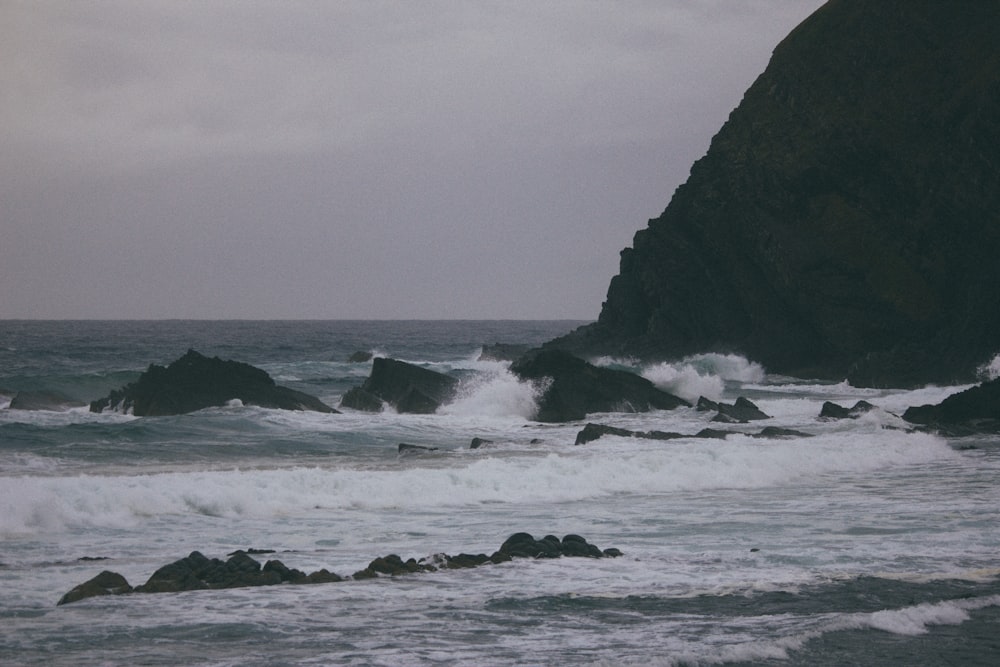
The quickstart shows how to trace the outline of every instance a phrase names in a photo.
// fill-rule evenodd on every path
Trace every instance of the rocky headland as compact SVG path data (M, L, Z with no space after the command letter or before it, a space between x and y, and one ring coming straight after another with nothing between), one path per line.
M750 88L661 215L635 234L633 245L621 252L620 272L612 280L598 321L548 344L583 355L614 354L667 361L709 351L740 353L778 374L849 381L856 386L906 386L973 381L975 369L1000 350L1000 167L1000 3L887 0L867 3L831 0L778 44L769 65Z

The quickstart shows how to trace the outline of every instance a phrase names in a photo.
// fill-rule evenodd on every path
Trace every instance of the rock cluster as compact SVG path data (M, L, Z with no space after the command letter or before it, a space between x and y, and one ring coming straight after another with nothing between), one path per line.
M166 367L153 364L134 382L90 404L90 411L100 413L107 409L114 409L140 416L158 416L184 414L211 407L223 406L236 398L246 404L267 408L315 411L329 413L336 411L311 395L277 385L265 371L245 363L206 357L192 349Z
M1000 85L1000 2L945 3L929 0L829 1L777 46L768 67L748 90L661 216L635 235L632 247L622 251L619 273L611 281L598 321L549 344L584 355L617 354L652 360L669 360L709 351L738 352L779 374L839 381L847 377L854 386L917 386L972 381L976 367L997 353L1000 318Z
M226 561L207 557L196 551L155 571L146 583L133 588L121 574L105 571L67 592L57 604L62 605L97 596L137 593L157 593L294 584L298 585L341 582L347 579L358 580L448 569L470 568L488 564L499 564L517 558L589 557L596 558L622 556L622 552L615 548L601 550L578 535L567 535L561 539L551 534L537 540L528 533L514 533L492 555L463 553L453 556L442 553L419 560L412 558L405 560L394 554L376 558L365 568L346 578L324 569L309 574L288 567L278 560L269 560L263 565L243 550L232 553Z

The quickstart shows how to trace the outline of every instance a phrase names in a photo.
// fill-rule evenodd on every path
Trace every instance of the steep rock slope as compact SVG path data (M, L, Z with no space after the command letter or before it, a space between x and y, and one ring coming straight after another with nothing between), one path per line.
M707 351L736 351L764 364L772 372L838 379L849 377L857 385L909 385L965 379L1000 349L1000 86L1000 3L917 0L831 0L794 30L774 51L773 57L660 216L635 235L633 246L622 251L619 275L613 278L598 321L550 344L582 354L623 354L661 360Z

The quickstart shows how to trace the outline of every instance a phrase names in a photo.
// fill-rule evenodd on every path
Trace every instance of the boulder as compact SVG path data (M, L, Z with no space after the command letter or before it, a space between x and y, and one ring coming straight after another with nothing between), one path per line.
M1000 310L1000 90L1000 3L899 0L829 0L777 45L765 71L756 79L659 217L637 232L622 257L597 321L548 344L582 355L630 356L646 361L668 361L703 352L737 352L778 374L838 381L847 378L853 386L902 387L973 382L977 367L997 353Z
M438 407L452 399L457 389L458 380L451 376L399 360L378 357L373 360L371 373L355 394L355 389L348 391L340 405L357 409L367 409L359 406L374 406L374 399L386 402L402 413L430 414L436 411Z
M121 574L105 570L88 581L73 588L62 597L57 604L62 605L97 596L126 594L131 593L133 589Z
M494 444L494 441L478 437L473 437L470 443L470 449L477 449Z
M365 363L371 360L373 356L372 352L368 351L357 351L348 356L348 363Z
M903 415L903 419L911 423L932 427L959 435L977 433L1000 433L1000 378L986 382L950 396L938 404L931 404L907 408Z
M141 416L155 416L184 414L211 407L222 406L237 398L245 404L274 409L303 410L331 413L337 412L311 395L276 385L265 371L245 363L206 357L193 350L165 367L152 364L136 381L90 404L90 411L99 413L107 409L115 409Z
M544 422L561 422L581 420L592 412L643 412L655 409L667 410L689 405L686 401L656 388L649 380L630 372L598 367L568 353L557 349L533 350L511 365L511 371L522 379L542 383L545 388L539 401L535 419Z
M853 407L849 408L844 407L830 401L824 402L819 417L822 420L844 419L848 418L855 419L868 412L877 408L869 402L862 400L858 400Z
M381 398L359 386L347 391L342 398L338 407L352 409L367 412L381 412L384 407L384 403Z

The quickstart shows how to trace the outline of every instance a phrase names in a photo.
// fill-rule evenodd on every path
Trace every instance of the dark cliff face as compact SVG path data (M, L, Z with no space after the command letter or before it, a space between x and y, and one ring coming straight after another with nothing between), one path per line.
M772 372L850 380L863 385L908 385L964 379L1000 349L1000 42L1000 3L915 0L832 0L793 31L775 50L769 66L747 92L661 216L635 235L633 247L622 251L620 274L612 279L599 321L552 344L579 352L627 354L650 358L673 358L705 351L736 351L762 363Z

